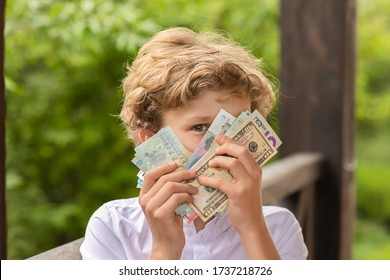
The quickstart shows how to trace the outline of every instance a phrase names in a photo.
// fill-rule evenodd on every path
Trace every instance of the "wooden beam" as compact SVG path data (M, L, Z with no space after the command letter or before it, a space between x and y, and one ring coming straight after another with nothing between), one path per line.
M265 204L272 204L280 201L289 195L293 194L302 190L308 186L312 185L320 178L323 173L323 166L324 158L321 154L311 153L299 153L286 157L266 166L263 170L262 188L263 202Z
M5 12L5 0L0 2L0 214L0 258L4 260L7 256L6 243L7 243L6 212L6 192L5 171L6 173L5 164L6 157L5 138L5 97L4 74L4 34Z
M314 258L323 259L350 259L353 238L354 206L354 184L353 180L354 166L354 99L355 67L355 34L356 0L281 0L281 75L280 134L284 143L281 147L281 155L286 156L300 151L318 152L325 155L327 161L325 178L315 190L315 246Z
M28 258L28 260L78 260L82 259L82 257L79 249L84 239L83 237L78 239L57 247L39 254L32 257Z

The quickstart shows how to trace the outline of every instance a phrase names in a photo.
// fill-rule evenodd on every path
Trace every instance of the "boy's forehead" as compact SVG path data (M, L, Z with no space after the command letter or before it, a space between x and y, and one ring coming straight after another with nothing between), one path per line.
M228 101L232 99L240 98L244 98L247 96L241 92L237 91L232 91L230 92L223 92L217 97L216 101L219 102L224 102Z
M245 97L248 95L242 91L238 89L224 88L220 88L222 89L207 89L201 92L195 99L201 98L204 96L210 95L214 95L215 97L214 96L215 101L220 102L224 102L230 99L240 97Z
M207 89L198 94L194 99L190 100L178 107L178 109L182 108L181 109L185 110L189 109L194 106L199 108L199 106L207 111L207 108L208 107L212 107L213 104L224 104L237 101L237 99L245 100L249 100L249 96L241 91L233 89L228 89L224 88L222 89ZM206 108L203 106L207 106Z
M223 109L234 115L238 114L245 110L250 110L251 104L249 97L241 93L226 89L224 90L208 90L204 91L195 98L175 108L164 110L163 117L166 120L170 119L171 121L175 119L179 121L178 119L202 123L208 123L212 121L221 109Z

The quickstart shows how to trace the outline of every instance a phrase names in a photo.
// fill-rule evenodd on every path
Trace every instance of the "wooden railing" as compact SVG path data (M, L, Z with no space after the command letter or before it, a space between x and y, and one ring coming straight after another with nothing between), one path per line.
M298 153L276 161L268 165L263 170L263 202L265 205L270 204L284 205L294 212L302 227L306 244L309 250L309 259L312 253L314 241L313 220L313 194L316 184L323 174L323 168L324 158L321 154L311 153ZM81 259L79 248L84 238L81 238L58 247L29 258L31 260L68 260ZM291 204L287 198L294 195L296 203Z
M263 181L263 202L265 205L270 204L278 204L288 208L294 212L301 226L305 240L309 252L308 259L314 258L315 235L316 235L314 222L315 216L315 191L319 186L319 182L325 174L325 157L317 153L296 153L282 159L264 168Z

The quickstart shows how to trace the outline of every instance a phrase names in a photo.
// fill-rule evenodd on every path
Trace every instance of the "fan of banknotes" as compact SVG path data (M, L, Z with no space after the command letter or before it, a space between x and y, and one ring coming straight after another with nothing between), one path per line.
M236 118L222 109L218 114L193 153L187 151L169 126L164 127L153 136L143 143L135 148L135 156L132 162L141 170L138 174L140 187L142 183L144 173L164 163L175 162L177 163L178 168L195 170L197 176L206 176L220 178L231 182L233 178L227 169L217 169L209 167L208 162L215 157L215 149L219 146L214 142L215 136L219 133L229 137L239 144L247 148L259 166L262 166L277 153L277 149L282 142L267 122L257 110L251 113L247 111L243 112ZM185 182L198 188L198 192L194 197L194 202L180 205L176 210L176 214L181 215L189 224L199 216L205 222L215 215L220 215L228 208L228 197L223 193L215 189L198 184L196 178Z

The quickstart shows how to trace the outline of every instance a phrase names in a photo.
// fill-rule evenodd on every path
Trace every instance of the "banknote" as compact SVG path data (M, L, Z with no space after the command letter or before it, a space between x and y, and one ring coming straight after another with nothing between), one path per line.
M239 115L231 126L227 125L222 129L221 134L223 134L229 137L230 136L236 131L238 127L242 125L243 122L247 120L251 113L248 111L244 111ZM228 204L224 204L226 205L220 208L215 214L215 216L220 217L228 208ZM271 136L276 135L274 131L271 128ZM280 139L277 136L278 142L278 147L281 143ZM266 127L264 126L260 126L264 129L266 129Z
M222 109L221 109L217 116L216 116L214 120L197 146L187 162L184 167L186 169L190 168L206 153L210 146L213 142L217 133L220 133L221 129L227 125L232 124L236 118L229 113Z
M231 136L230 134L234 133L237 128L245 121L247 120L251 113L248 111L244 111L232 122L234 123L226 123L221 129L219 133L220 134L228 136L228 137ZM211 143L208 149L209 152L210 150L210 153L214 153L215 149L219 146L218 145L215 141Z
M251 115L249 119L236 129L236 133L233 133L232 140L236 142L242 146L244 146L248 149L252 156L260 167L262 166L278 152L274 145L274 142L269 140L269 136L274 134L276 137L275 140L276 145L282 144L280 140L269 126L267 131L269 132L268 137L264 131L264 119L258 111L254 111Z
M270 141L274 147L275 148L277 149L282 143L278 136L277 135L269 124L261 114L257 111L253 112L256 114L256 121L259 128L261 128L268 141Z
M206 132L188 160L185 165L183 169L189 169L207 152L214 141L216 134L221 132L222 128L230 126L234 122L236 118L225 110L221 109ZM191 207L187 203L179 206L175 211L175 213L182 216L189 224L198 217Z
M142 182L143 184L145 172L141 170L139 170L139 173L138 171L137 176L138 178L136 187L139 188L143 187L142 186Z
M135 148L135 156L132 161L140 170L137 175L138 179L137 184L137 188L141 188L144 178L145 172L154 168L162 164L174 161L177 163L179 169L183 167L188 160L190 154L182 145L171 128L168 126L159 131L145 142ZM188 204L182 204L177 208L176 213L179 214L189 223L198 217L196 214Z
M240 125L248 119L251 113L248 111L243 111L234 121L233 123L226 123L222 128L219 134L225 135L229 137L230 136L231 137L232 135ZM215 142L212 142L208 148L207 153L210 154L214 154L216 149L219 145L214 141ZM207 160L209 160L207 156L205 156L198 160L197 164L199 165L203 165L205 164Z
M223 193L215 189L205 186L199 184L196 178L185 182L195 187L198 189L198 193L194 197L194 201L188 204L194 211L203 221L207 221L209 219L219 210L228 203L228 197ZM205 176L209 177L218 178L228 181L232 181L233 177L226 169L217 169L209 167L208 163L215 155L206 160L204 165L200 166L195 169L196 173L196 177L201 176Z
M234 120L233 124L230 125L226 124L222 129L220 133L229 137L230 133L234 133L239 126L245 121L248 119L251 114L249 111L244 111Z
M228 133L232 135L232 140L247 148L259 166L263 165L278 152L276 149L263 133L262 123L258 116L261 115L256 111L254 111L247 120L242 123L234 132ZM199 184L195 178L186 183L198 188L198 193L194 197L194 202L189 204L191 207L202 220L206 221L209 219L220 210L226 207L228 201L228 197L218 190L205 186ZM203 156L206 157L192 167L196 172L197 176L203 176L219 178L230 182L233 178L229 171L224 169L217 169L211 168L207 163L216 156L214 152L208 152Z
M141 188L144 178L145 172L154 168L162 164L174 161L177 163L179 169L183 168L190 156L190 154L184 147L178 139L171 128L168 126L159 131L145 142L135 148L135 156L132 161L140 170L137 175L138 179L137 184L137 188ZM187 203L177 206L176 213L180 215L189 223L198 217L191 207Z
M188 223L190 223L194 221L198 216L195 211L191 208L189 204L186 203L182 203L184 204L180 204L175 210L175 213L178 215L182 216L183 219Z
M176 162L179 168L184 166L190 156L190 152L187 151L178 139L170 126L166 126L166 127L160 130L154 135L146 141L140 145L135 148L136 153L134 159L131 161L144 172L148 171L162 164L170 162Z

